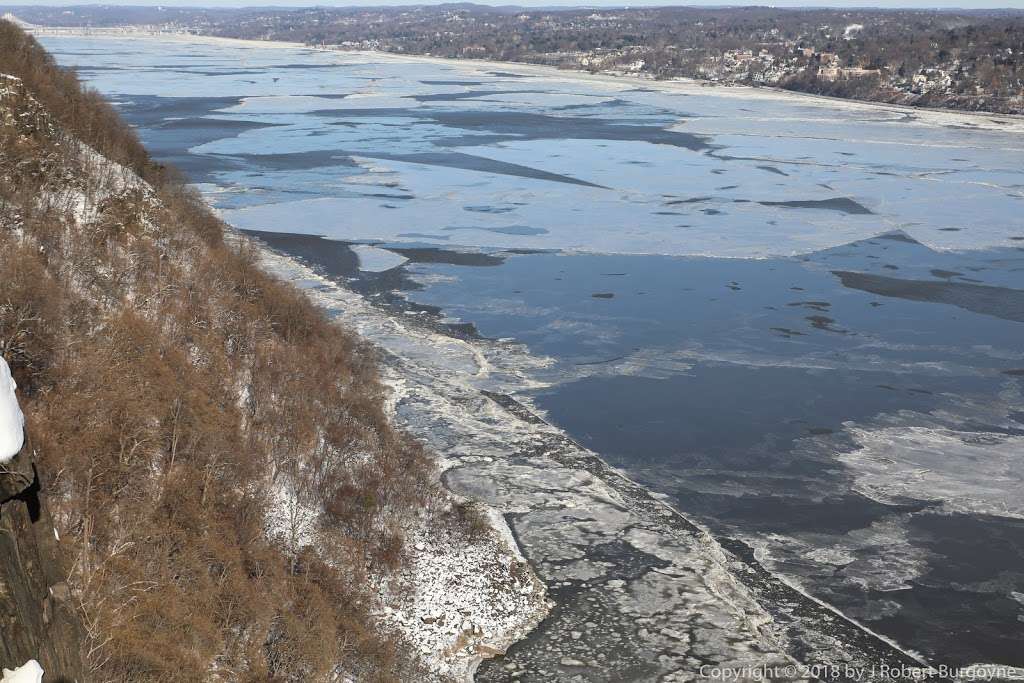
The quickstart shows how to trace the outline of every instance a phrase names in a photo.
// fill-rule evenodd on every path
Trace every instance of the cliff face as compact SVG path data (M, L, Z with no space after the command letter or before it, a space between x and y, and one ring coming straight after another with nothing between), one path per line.
M0 668L15 668L34 658L45 672L44 682L84 681L81 654L81 629L66 581L67 570L54 527L45 503L30 454L30 446L26 445L11 461L0 465Z

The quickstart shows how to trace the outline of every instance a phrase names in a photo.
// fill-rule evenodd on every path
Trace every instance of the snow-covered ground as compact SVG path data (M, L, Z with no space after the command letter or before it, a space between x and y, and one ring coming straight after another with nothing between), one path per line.
M411 559L395 582L400 590L382 591L382 600L386 606L380 617L384 625L398 632L405 642L411 643L420 659L441 679L469 681L481 661L505 652L508 647L531 631L547 613L550 607L545 586L535 575L511 539L504 521L491 510L481 510L481 522L488 525L469 538L460 530L434 526L422 528L408 540Z

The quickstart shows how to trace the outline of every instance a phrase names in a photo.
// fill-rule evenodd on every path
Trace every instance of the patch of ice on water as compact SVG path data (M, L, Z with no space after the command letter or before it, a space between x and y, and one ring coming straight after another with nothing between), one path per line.
M374 159L354 155L350 158L355 164L366 171L366 173L348 176L342 181L351 184L366 184L377 185L398 184L400 177L393 169Z
M913 580L927 572L934 558L928 550L915 544L904 518L890 518L872 523L869 527L852 531L843 538L840 545L849 554L855 556L855 560L843 568L843 576L867 588L880 591L902 590L908 588Z
M382 272L396 268L406 263L408 259L400 254L390 250L368 245L354 245L350 248L355 252L359 260L359 269L365 272Z
M409 109L413 109L419 106L416 101L403 96L377 92L356 92L346 98L348 107L363 109L391 109L396 108Z
M894 516L844 534L828 537L828 545L823 545L825 537L819 536L773 534L747 539L747 543L755 548L756 556L770 567L789 566L792 574L792 566L804 565L800 579L792 578L792 582L813 583L815 576L827 576L855 586L861 590L885 592L908 589L915 579L927 572L935 558L926 548L916 545L907 526L907 516Z
M828 548L817 548L807 553L805 557L816 562L837 566L844 566L853 562L858 558L841 548L833 547Z
M215 110L220 113L259 114L296 113L313 112L326 109L333 109L341 106L341 99L316 96L288 95L277 95L275 96L260 96L243 98L240 104Z
M994 432L957 429L927 416L889 416L881 419L882 424L873 426L847 426L846 431L859 444L856 450L840 455L840 461L852 469L855 475L855 489L882 503L908 499L940 502L949 511L1024 518L1024 502L1018 493L1024 489L1024 437Z

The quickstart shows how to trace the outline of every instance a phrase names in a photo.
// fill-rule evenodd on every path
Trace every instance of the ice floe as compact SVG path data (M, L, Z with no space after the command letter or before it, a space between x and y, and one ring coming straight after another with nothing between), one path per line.
M352 245L351 248L359 258L359 269L368 272L382 272L396 268L407 262L407 258L393 251L369 245Z

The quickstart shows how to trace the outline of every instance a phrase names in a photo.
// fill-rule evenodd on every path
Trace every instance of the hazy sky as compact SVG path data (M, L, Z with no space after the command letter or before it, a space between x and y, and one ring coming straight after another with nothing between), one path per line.
M730 2L721 0L643 0L639 2L628 3L621 0L594 0L589 2L577 0L477 0L478 4L534 6L623 6L682 5L723 6L754 5L784 7L873 7L896 8L904 7L921 8L961 8L966 9L1005 8L1024 9L1024 0L786 0L734 0ZM241 0L235 1L199 0L107 0L101 4L164 6L220 7L255 6L285 6L304 7L316 5L325 6L361 6L384 5L441 4L427 0ZM93 4L86 0L73 0L48 2L37 0L0 0L0 6L23 5L76 5Z
M533 6L636 6L671 5L730 6L751 5L785 7L872 7L895 8L955 8L970 9L1003 8L1024 9L1024 0L774 0L681 0L645 0L629 3L618 0L486 0L476 0L479 4ZM422 0L233 0L226 1L211 0L107 0L101 4L130 5L204 7L279 6L305 7L312 6L361 6L386 5L440 4L440 1ZM48 2L37 0L0 0L0 7L15 5L74 5L97 4L84 0L60 0Z

